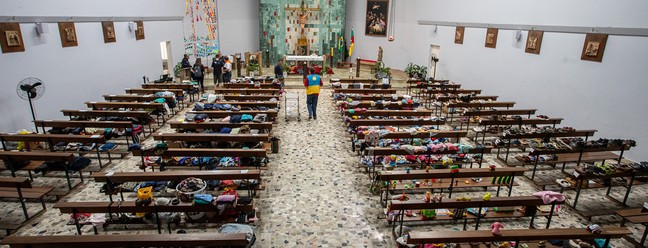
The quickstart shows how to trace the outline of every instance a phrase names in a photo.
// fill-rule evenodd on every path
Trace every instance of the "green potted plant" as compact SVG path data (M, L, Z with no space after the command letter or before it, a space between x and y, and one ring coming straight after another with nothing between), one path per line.
M417 78L421 79L425 79L427 74L427 67L423 66L416 66L416 69L414 73L415 74Z
M182 69L182 64L183 63L179 62L175 65L174 70L174 76L177 78L181 77L180 76L180 72Z
M410 62L407 66L404 71L410 78L414 78L415 74L415 68L416 64L415 66L414 64Z
M254 75L256 75L259 71L259 64L255 63L251 63L248 65L249 73L250 71L250 76L254 77Z

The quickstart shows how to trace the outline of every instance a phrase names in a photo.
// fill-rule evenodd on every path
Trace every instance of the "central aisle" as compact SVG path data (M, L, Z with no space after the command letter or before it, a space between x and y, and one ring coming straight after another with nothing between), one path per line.
M384 220L377 218L381 210L378 197L368 193L369 179L366 174L359 172L357 158L351 152L349 139L345 132L340 115L335 112L329 90L321 90L318 106L318 120L307 120L308 114L305 104L305 90L288 89L289 93L297 92L300 94L302 121L298 122L293 118L286 124L284 120L284 102L279 117L275 135L281 138L280 152L272 157L269 170L264 178L266 189L259 198L260 224L257 233L256 247L340 247L344 246L355 247L393 247L394 243L386 236L388 232Z

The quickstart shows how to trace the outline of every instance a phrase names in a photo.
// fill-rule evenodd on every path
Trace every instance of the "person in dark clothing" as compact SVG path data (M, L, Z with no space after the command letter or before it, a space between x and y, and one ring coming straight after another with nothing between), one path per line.
M218 52L213 60L211 67L213 68L214 82L216 88L220 83L223 83L223 76L222 78L223 73L222 73L225 62L220 52Z
M189 56L188 54L184 54L184 56L181 62L182 68L190 68L192 67L189 61Z
M197 58L195 63L192 68L192 78L199 83L201 92L204 92L204 83L205 69L207 69L207 67L202 64L201 59L202 58Z
M274 69L275 78L279 79L284 78L284 71L283 60L279 59L281 60L278 60L277 64Z

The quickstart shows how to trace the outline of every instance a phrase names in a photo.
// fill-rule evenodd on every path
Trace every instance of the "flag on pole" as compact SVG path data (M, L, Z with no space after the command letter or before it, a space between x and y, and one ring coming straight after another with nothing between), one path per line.
M344 53L344 40L343 36L340 36L338 47L338 49L341 55L342 54Z
M349 52L349 56L350 58L353 53L354 45L354 30L352 27L351 34Z

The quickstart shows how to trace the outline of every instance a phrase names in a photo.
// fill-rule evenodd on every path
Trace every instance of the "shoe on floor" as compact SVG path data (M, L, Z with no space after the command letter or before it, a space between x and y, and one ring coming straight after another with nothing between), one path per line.
M317 116L313 116L314 120L317 120Z
M310 116L309 115L308 120L311 120L312 118L312 116Z
M571 187L571 183L570 183L564 179L556 179L556 181L560 186L564 188Z

